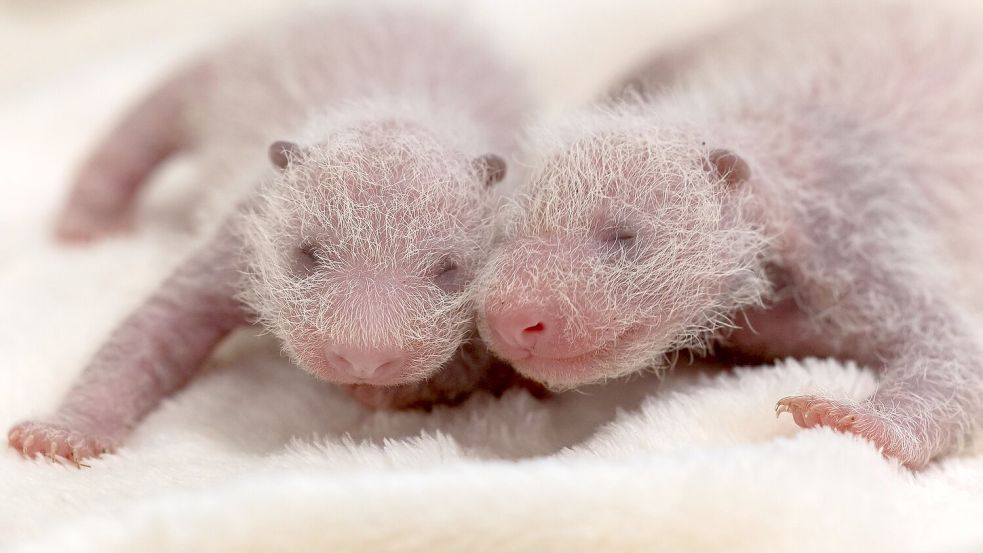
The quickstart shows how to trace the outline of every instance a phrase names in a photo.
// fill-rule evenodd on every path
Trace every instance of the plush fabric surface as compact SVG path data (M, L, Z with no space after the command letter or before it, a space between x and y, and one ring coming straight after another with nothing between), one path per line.
M292 369L271 340L246 329L224 345L203 376L148 417L122 451L79 468L23 458L0 446L0 549L83 552L406 551L983 551L983 447L977 446L915 475L885 459L865 441L824 430L798 431L789 418L774 418L774 401L787 394L824 390L860 398L875 386L872 373L829 361L809 360L723 372L682 366L665 382L643 376L539 401L517 390L498 400L479 394L460 407L423 412L366 412L336 390ZM272 0L200 2L157 0L119 3L0 2L0 179L5 185L0 210L0 303L4 362L0 367L0 427L5 432L16 420L51 409L99 342L191 246L185 214L196 196L188 162L167 168L144 203L136 233L84 248L61 248L49 240L50 219L66 188L71 170L120 108L179 56L224 31L289 7ZM745 6L719 0L680 3L628 1L481 1L444 3L483 18L530 67L553 112L585 99L650 48L693 34Z

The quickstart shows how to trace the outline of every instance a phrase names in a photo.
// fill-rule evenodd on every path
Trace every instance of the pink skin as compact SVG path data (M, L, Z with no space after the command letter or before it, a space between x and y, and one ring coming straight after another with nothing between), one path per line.
M144 305L123 323L94 357L53 415L17 424L7 437L11 446L30 456L37 454L75 462L114 450L140 419L193 376L218 342L236 327L249 322L258 312L240 300L241 272L250 273L250 262L243 266L243 243L236 224L230 221L207 247L190 258ZM386 342L350 342L339 334L337 339L308 322L282 328L272 324L299 365L321 379L345 385L354 398L373 408L427 407L440 403L457 404L478 388L499 394L510 385L527 385L504 365L484 373L495 365L480 345L453 351L457 333L466 331L466 310L457 309L429 321L430 331L439 333L441 340L408 342L395 335ZM351 332L369 326L373 316L379 321L410 325L396 318L410 298L419 310L437 309L449 296L464 293L458 279L467 279L474 263L462 257L454 280L440 280L446 269L439 265L425 271L438 277L435 285L420 281L423 275L408 274L395 280L368 274L360 276L346 271L331 275L337 289L312 289L309 302L334 298L333 308L341 312L364 309L360 295L348 287L365 284L389 290L384 297L365 292L377 314L348 325ZM325 273L320 260L307 266L302 243L284 247L286 265L305 274ZM274 163L283 163L276 144L270 152ZM439 370L451 372L429 383L425 379ZM255 283L247 288L254 297L264 286ZM258 313L265 317L270 304L259 302ZM299 319L303 312L288 310L286 317ZM463 236L476 227L450 230ZM432 348L443 339L445 350ZM480 165L478 177L490 172ZM409 212L401 217L405 222L413 219ZM287 297L272 305L286 305ZM246 249L247 260L254 250ZM390 224L383 217L378 224Z
M56 226L61 241L87 241L127 227L140 188L159 163L179 152L192 151L220 166L232 160L248 168L273 131L308 135L302 146L280 140L268 148L272 166L244 179L255 183L212 241L188 259L151 297L113 332L53 414L20 423L9 432L10 445L25 454L80 461L116 449L144 415L194 376L217 344L235 327L259 320L283 340L284 349L300 368L343 387L369 407L419 407L458 402L478 388L498 393L512 384L535 388L486 354L475 338L468 284L488 250L495 184L505 176L504 160L488 152L508 151L526 106L515 76L457 24L408 12L355 8L295 20L282 35L245 40L176 75L128 113L83 167Z
M766 295L764 309L746 307L733 313L738 328L714 334L719 346L746 360L767 360L789 356L830 356L855 359L883 368L880 390L866 402L856 403L815 396L797 396L781 399L776 410L793 414L795 422L806 429L820 425L858 434L872 441L888 455L913 468L923 467L930 459L958 443L978 406L973 405L980 383L974 367L981 350L966 331L958 308L952 305L941 290L930 296L928 285L912 288L910 275L896 283L878 264L892 254L872 255L878 246L870 246L861 256L845 257L842 252L801 247L791 229L763 256L776 259L785 268L772 267L769 288L784 291L797 290L797 301L775 301ZM629 321L597 299L605 294L591 285L606 286L603 277L584 279L577 267L610 255L603 242L595 239L589 250L568 240L523 237L503 246L491 265L498 273L488 278L481 298L479 328L491 348L525 376L557 388L567 388L653 366L651 359L675 349L673 334L684 331L689 317L698 323L699 312L679 312L664 298L647 308L651 310ZM853 272L851 277L869 285L856 285L836 300L836 308L831 310L829 286L840 287L839 283L819 284L817 275L805 273L804 267L849 266ZM918 314L914 326L869 331L861 325L881 323L869 314L884 312ZM696 273L680 293L701 303L717 303L716 291ZM538 274L567 275L566 287L537 278ZM836 234L862 235L863 230L846 221ZM638 302L624 305L624 312L637 312ZM764 188L769 184L751 181L741 185ZM655 354L639 361L639 349ZM820 320L816 312L832 312L827 320ZM686 267L685 257L679 257L676 267ZM969 390L960 386L966 381L975 383ZM515 287L526 289L509 297Z
M254 319L257 312L240 300L241 275L250 265L243 266L243 243L235 222L229 221L210 244L187 260L142 307L122 323L90 362L53 415L16 424L7 437L11 446L28 456L41 455L75 462L115 450L134 426L163 399L190 380L215 347L231 330ZM301 367L322 379L343 384L355 399L372 408L420 408L442 403L456 404L479 388L499 394L512 384L534 388L505 366L493 363L480 343L445 354L424 340L395 347L383 342L356 345L327 336L322 329L303 321L299 326L283 328L285 344ZM340 290L317 289L311 299L338 297L335 308L342 311L360 308L360 293L351 294L343 287L365 282L397 292L383 297L371 296L380 321L391 321L410 297L427 299L435 309L448 293L439 287L444 284L460 291L461 285L441 280L438 285L414 284L402 295L392 280L343 272L334 276ZM464 320L440 318L431 321L432 331L441 333L449 345ZM287 265L295 264L294 256L301 255L295 248L285 247ZM465 280L472 269L462 258L459 277ZM439 369L446 373L431 381L425 380ZM300 270L321 273L317 264ZM465 310L451 312L458 318L466 316ZM463 236L469 228L454 229ZM294 311L287 317L299 317L302 313ZM273 162L279 161L274 145ZM405 275L414 282L420 277ZM261 315L267 305L259 305ZM363 315L362 325L369 326Z
M463 345L443 370L427 381L388 388L367 384L354 384L342 385L346 392L365 406L377 409L429 409L437 405L455 405L467 399L474 390L480 390L499 396L508 389L521 388L540 398L548 397L548 393L542 386L520 376L507 365L493 358L479 338L474 337Z
M111 142L119 146L96 149L78 170L68 199L56 220L55 237L65 243L83 243L130 228L133 206L142 186L157 166L186 146L179 123L183 96L201 77L199 68L182 71L149 95L130 110L109 133Z
M562 182L566 175L590 174L608 147L619 158L606 164L606 171L633 174L648 164L646 147L632 145L630 137L616 136L608 142L588 140L574 145L568 161L563 154L548 157L540 176L534 176L527 196L522 198L507 223L509 235L489 263L479 283L479 328L492 349L526 376L556 388L568 388L638 370L671 349L684 345L675 343L676 336L686 330L693 316L687 309L702 309L720 286L714 269L730 262L721 255L708 255L715 244L694 244L694 250L674 246L671 256L660 250L647 248L647 241L670 233L685 244L693 235L712 235L716 231L688 215L688 210L707 210L706 201L698 196L646 187L632 191L633 183L607 177L597 189L587 186L554 192L553 182ZM722 162L719 168L699 169L710 179L731 171ZM686 299L686 306L674 305L673 294ZM672 270L692 264L691 275ZM681 207L672 203L678 197Z
M530 303L498 296L491 296L483 311L487 332L484 336L498 354L511 363L527 377L561 388L587 383L606 376L604 372L617 354L613 346L620 340L638 332L635 328L619 329L619 315L615 311L596 308L598 302L589 299L590 293L586 290L576 290L575 301L583 301L575 330L571 318L563 316L566 297L553 297L549 290L540 289L542 301ZM561 248L553 241L538 245L522 245L529 258L524 255L518 264L536 272L537 266L531 258L545 259ZM586 255L578 248L570 253L561 264L573 267Z
M161 401L191 379L219 341L234 328L246 322L246 314L234 296L236 273L233 244L228 229L224 229L213 242L191 257L138 309L124 321L95 355L54 413L44 418L22 422L13 427L8 436L10 445L29 457L38 454L53 458L60 457L73 462L114 450L137 422Z
M962 99L983 96L983 50L976 35L951 22L932 28L920 12L895 11L857 14L858 6L815 2L777 11L762 30L751 20L689 59L695 70L673 94L635 98L574 116L557 131L544 130L540 157L514 210L503 219L504 240L479 279L479 329L492 350L525 376L561 389L665 365L665 356L680 347L713 348L751 361L798 355L853 359L881 370L878 392L860 402L813 394L782 398L775 408L805 428L824 426L865 437L889 456L914 469L959 446L983 415L983 345L970 329L972 316L955 281L962 275L967 230L980 228L983 109ZM779 52L768 37L790 32ZM944 47L936 47L939 27L949 40ZM871 58L888 70L870 73ZM837 74L836 86L824 86L830 74ZM899 59L892 48L908 52Z
M450 358L472 326L465 284L471 279L485 246L480 237L488 235L484 206L488 187L504 175L495 156L484 156L472 161L452 150L440 151L440 145L415 125L390 121L342 131L325 141L324 146L304 147L283 143L275 144L272 154L280 172L245 225L248 276L243 298L284 341L285 349L301 367L322 379L344 384L395 385L425 379ZM411 145L433 152L434 159L420 159ZM429 179L410 180L405 176L423 174ZM344 177L338 177L336 167L346 167ZM313 211L308 205L326 206Z

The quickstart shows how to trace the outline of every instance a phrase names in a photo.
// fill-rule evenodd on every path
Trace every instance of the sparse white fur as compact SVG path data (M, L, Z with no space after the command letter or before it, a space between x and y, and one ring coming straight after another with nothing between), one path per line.
M600 366L588 373L546 375L564 386L644 368L670 348L720 338L733 344L749 337L723 330L734 315L767 322L788 299L800 315L773 325L767 338L773 355L803 354L849 356L884 369L879 391L865 403L850 403L831 398L805 398L790 408L802 425L828 424L849 429L876 441L888 453L915 467L959 444L983 412L983 377L980 339L969 330L968 267L978 267L983 233L983 47L978 26L904 2L807 1L776 5L732 26L685 57L673 75L640 80L640 95L590 109L556 129L533 133L539 159L507 228L510 239L482 279L482 305L532 298L548 281L556 289L604 290L600 297L581 294L568 303L569 316L576 321L618 309L618 330L643 325L641 336L614 333L595 350ZM562 264L515 262L528 240L564 236L596 244L598 235L582 218L597 215L597 202L607 202L600 219L618 222L620 201L648 215L639 228L639 264L623 254L618 262L603 261L596 245L590 247L586 269L570 271L571 248L559 251ZM740 155L750 169L750 179L738 188L723 186L699 160L718 147ZM640 281L653 290L635 291L640 268L654 276ZM652 209L652 198L662 195L669 208ZM522 266L524 279L502 267ZM644 151L636 162L624 159Z
M7 438L22 453L77 460L112 450L158 402L193 377L217 345L232 329L257 319L282 340L284 349L301 368L324 380L352 386L354 396L379 407L460 401L478 387L500 393L515 374L491 358L473 334L471 280L490 248L492 214L516 132L530 108L521 76L462 20L411 9L368 3L296 15L271 32L253 34L178 72L130 111L84 165L57 229L61 238L81 241L124 226L140 187L158 164L180 150L193 150L201 157L223 214L212 238L108 337L54 414L14 426ZM367 386L394 386L390 400Z
M620 336L643 323L660 329L632 342L619 344L618 356L605 365L600 378L619 377L642 368L661 368L664 353L686 348L706 349L711 332L732 324L731 319L737 308L758 303L767 286L762 272L767 236L748 209L748 191L727 191L720 176L709 173L702 167L711 148L705 136L696 135L693 125L674 125L652 116L649 105L635 102L603 106L533 130L527 147L540 155L531 161L535 171L527 177L530 185L502 211L502 238L509 244L494 255L482 277L507 286L494 294L518 303L535 302L544 287L552 290L569 309L565 331L571 343L586 339L595 328L598 312L605 313L611 335ZM538 245L557 236L594 238L623 224L629 225L639 241L622 252L617 245L599 255L589 246L573 255L586 263L575 266L572 278L570 255L545 255ZM579 300L588 288L592 292L589 310L578 309ZM713 293L725 282L728 294ZM567 383L551 382L560 389ZM487 281L478 287L494 286Z
M497 50L493 36L488 36L467 17L452 17L425 6L408 7L397 2L348 2L328 10L286 15L278 24L278 32L252 32L213 53L195 67L203 82L187 92L195 97L181 117L190 138L209 160L210 172L249 191L255 184L256 175L266 170L265 147L277 139L320 141L328 128L351 128L366 119L371 120L387 116L422 121L429 130L449 139L464 151L474 149L474 155L514 149L515 130L530 108L523 77L516 68L502 62L509 58ZM227 198L218 200L228 206Z
M303 144L318 144L261 189L255 208L246 214L242 227L247 259L244 299L274 333L286 339L287 350L299 358L316 352L292 351L292 347L320 348L321 344L307 336L312 330L330 340L369 348L382 346L413 349L420 352L413 362L413 378L428 376L452 355L472 326L470 286L450 295L432 281L432 270L449 254L467 276L474 273L490 248L493 192L482 184L470 161L484 151L479 140L467 140L474 128L468 121L441 121L442 114L424 103L416 105L397 100L382 104L375 102L348 107L316 121ZM316 272L299 278L296 269L296 247L311 240L318 244L322 263Z
M472 160L489 153L507 156L515 148L514 133L528 107L518 74L495 59L459 22L421 17L412 13L353 7L326 18L294 22L298 32L282 34L261 46L239 45L260 52L247 67L215 68L213 100L201 104L199 124L222 133L208 142L223 145L264 146L276 138L299 142L305 151L286 170L266 180L252 201L243 228L246 276L242 297L272 331L285 340L286 351L308 370L326 340L358 347L389 347L413 352L406 379L419 380L434 373L459 347L472 326L470 288L449 295L434 285L431 271L449 255L468 282L489 249L491 211L503 186L486 187ZM293 266L296 247L310 240L319 246L322 264L314 274L300 280ZM255 118L241 117L244 106L266 105L270 108ZM322 34L313 28L322 26L334 32ZM254 72L268 74L257 82Z

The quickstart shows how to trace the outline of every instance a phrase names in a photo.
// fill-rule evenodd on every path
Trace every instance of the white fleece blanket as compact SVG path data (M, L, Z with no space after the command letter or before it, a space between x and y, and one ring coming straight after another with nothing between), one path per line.
M862 440L823 429L802 431L772 413L775 400L785 395L820 390L860 397L873 390L871 373L819 359L713 373L682 367L665 383L643 377L538 401L517 390L498 400L479 395L458 408L422 412L366 412L330 386L314 382L279 356L272 342L246 330L222 347L206 374L151 415L120 452L76 468L23 458L0 446L0 549L68 552L431 551L983 551L983 446L942 461L915 475L899 467ZM182 0L77 5L53 1L0 3L0 98L0 293L3 363L0 367L0 430L19 419L51 409L86 359L118 319L158 281L191 243L178 221L188 198L184 167L173 167L154 185L136 234L79 250L55 247L46 234L71 169L118 109L169 62L213 32L286 8L272 0L202 3ZM551 96L555 109L582 100L648 48L697 31L736 6L721 0L690 1L685 9L667 2L480 1L455 6L481 15L536 72L538 88Z

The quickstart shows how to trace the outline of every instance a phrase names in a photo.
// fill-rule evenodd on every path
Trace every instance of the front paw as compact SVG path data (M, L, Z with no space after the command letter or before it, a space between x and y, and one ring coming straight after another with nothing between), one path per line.
M839 431L851 433L867 439L880 449L885 456L897 459L909 468L916 469L923 467L940 451L933 450L923 435L929 431L916 432L915 426L921 421L914 416L906 417L902 414L890 415L868 402L860 403L828 399L817 396L787 396L776 403L776 416L786 412L791 414L796 424L803 428L823 426Z
M100 434L73 429L66 425L35 421L25 421L14 426L8 434L9 445L29 458L40 455L53 460L63 459L78 465L83 459L96 457L114 451L116 447L115 441Z

